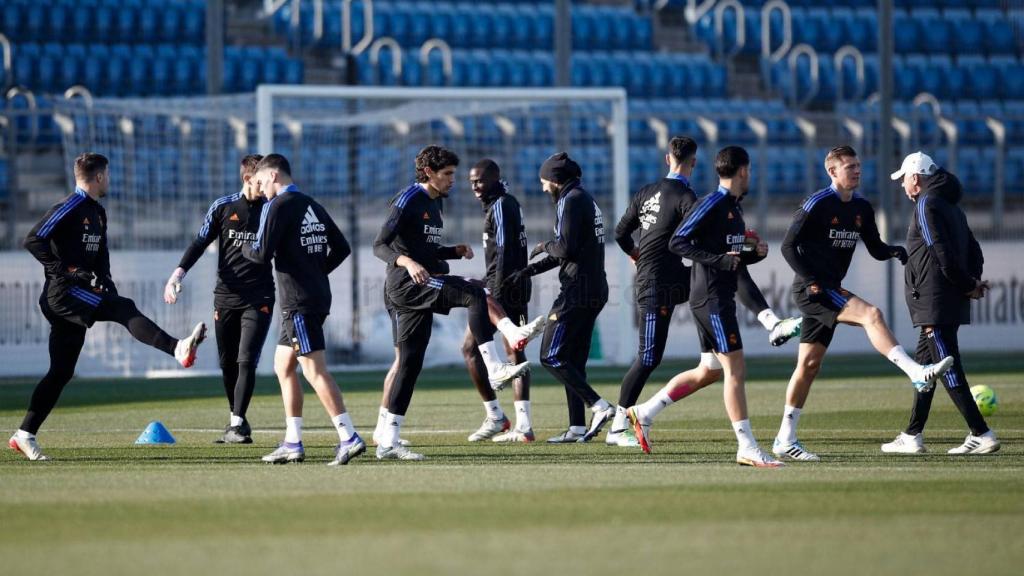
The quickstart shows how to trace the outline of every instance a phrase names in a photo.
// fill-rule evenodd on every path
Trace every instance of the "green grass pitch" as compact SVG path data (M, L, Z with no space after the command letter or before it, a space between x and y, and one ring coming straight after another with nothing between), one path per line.
M927 456L887 456L878 449L907 423L912 396L910 384L880 357L828 358L801 420L801 439L824 460L768 471L734 465L735 441L722 405L720 384L705 390L664 412L654 428L654 455L608 446L599 441L588 445L497 445L464 441L484 415L462 369L430 370L421 378L403 434L430 458L422 463L377 462L370 453L339 469L325 467L337 439L313 394L306 397L306 463L273 467L258 460L282 438L283 415L275 381L261 377L249 416L256 430L252 446L216 446L211 443L227 416L219 379L73 381L39 436L54 462L28 463L8 449L0 457L1 573L6 574L508 574L538 576L552 574L1024 574L1024 356L967 354L971 384L989 384L999 394L999 411L988 420L1003 440L1003 451L987 457L950 457L944 451L960 443L967 430L945 393L938 390L926 436ZM747 389L754 431L763 446L770 446L781 412L791 359L750 361ZM382 372L337 375L358 428L368 438L376 417ZM538 367L533 398L535 428L541 440L560 431L565 421L564 392ZM0 429L9 433L18 427L34 380L0 382ZM135 447L132 442L150 420L162 420L179 440L174 447ZM623 369L591 369L591 377L604 397L614 400ZM643 393L645 400L683 364L660 368ZM504 408L512 408L510 392L501 393Z

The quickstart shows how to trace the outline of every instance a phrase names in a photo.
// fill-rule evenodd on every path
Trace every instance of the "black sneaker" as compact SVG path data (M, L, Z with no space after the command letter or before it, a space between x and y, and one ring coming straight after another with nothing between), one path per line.
M252 444L251 433L251 428L247 421L243 420L242 424L238 426L230 426L226 428L224 434L214 443L223 444Z

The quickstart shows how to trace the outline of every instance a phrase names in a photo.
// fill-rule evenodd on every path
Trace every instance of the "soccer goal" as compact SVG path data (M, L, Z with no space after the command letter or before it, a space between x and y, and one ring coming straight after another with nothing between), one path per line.
M603 214L606 237L606 265L612 296L600 320L591 355L596 362L629 363L635 351L632 290L633 268L614 244L612 233L629 197L626 93L620 89L454 89L303 86L261 86L256 93L213 97L68 100L55 103L55 121L62 135L68 186L73 158L83 151L99 151L111 159L111 195L103 201L108 213L113 272L122 293L134 299L142 310L173 334L184 334L197 319L212 321L212 292L216 271L216 254L207 255L191 270L179 303L171 307L162 302L162 286L196 232L211 201L239 190L238 160L247 153L276 151L289 158L297 185L323 203L354 246L354 255L332 276L334 303L327 325L328 359L336 368L387 364L393 355L390 324L383 305L384 264L372 256L372 242L386 216L389 199L414 180L414 156L424 145L437 144L453 149L461 158L455 187L445 203L445 244L468 243L474 247L475 259L453 262L453 273L482 278L485 269L481 239L483 215L467 181L470 167L483 157L497 161L510 190L522 202L530 244L552 237L555 209L540 187L538 172L544 158L566 149L583 167L583 185L594 195ZM15 353L0 373L35 374L45 365L48 327L34 304L43 281L39 265L21 250L4 257L9 277L0 289L0 339ZM174 361L135 343L120 326L99 325L91 331L78 369L82 375L136 375L176 373ZM433 364L461 362L459 347L466 326L464 314L456 309L450 318L438 317L428 358ZM544 313L558 291L556 270L535 279L531 315ZM196 362L200 371L217 371L217 357L212 343ZM40 215L60 196L36 198L31 210ZM273 328L263 358L271 358L277 327ZM270 372L270 362L263 361L259 370Z
M384 265L371 255L372 242L386 215L390 198L414 180L414 158L421 147L433 143L454 150L462 159L454 189L445 203L445 244L470 243L478 254L474 260L453 262L452 273L481 278L485 268L480 247L483 221L480 203L474 198L468 183L469 168L482 157L496 160L509 189L522 202L530 244L550 237L555 213L551 202L542 192L537 171L546 156L561 150L568 151L583 167L583 186L594 195L605 218L607 271L612 294L592 347L593 360L627 363L633 354L632 321L632 269L614 243L611 231L628 203L627 97L622 89L450 89L264 85L256 91L256 130L259 153L274 151L290 157L299 185L325 202L352 243L355 253L335 281L346 282L329 320L333 341L348 344L351 362L389 361L393 354L389 323L383 304ZM459 310L450 318L436 321L430 357L436 362L459 362L459 345L466 327ZM535 278L535 296L530 306L531 314L545 313L557 292L557 272Z

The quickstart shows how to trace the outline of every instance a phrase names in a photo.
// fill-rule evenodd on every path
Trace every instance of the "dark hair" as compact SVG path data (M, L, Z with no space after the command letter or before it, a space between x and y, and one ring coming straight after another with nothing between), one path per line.
M422 183L427 182L428 178L424 169L429 168L433 171L439 171L449 166L458 166L459 162L459 158L455 153L440 146L434 145L430 145L420 150L416 157L415 163L416 181Z
M254 171L258 172L265 169L270 169L285 173L286 175L291 176L291 171L289 162L283 155L272 153L262 158L256 166Z
M750 156L744 148L737 146L727 146L719 151L715 160L715 169L719 177L724 178L733 178L741 168L750 165Z
M257 170L256 169L263 157L262 155L256 154L250 154L243 157L240 162L240 179L244 179L245 176L254 174Z
M692 138L684 136L680 137L672 137L669 143L669 153L677 164L681 164L695 155L698 147L696 142Z
M834 161L840 160L845 157L856 157L857 153L854 148L848 145L843 145L831 149L827 155L826 155L824 163L827 171L830 164Z
M74 168L74 173L76 180L80 180L86 182L94 180L96 175L104 171L110 163L105 156L97 153L87 152L81 154L76 158Z
M500 169L497 163L491 159L485 158L474 164L473 169L479 171L481 175L485 177L490 176L496 179L500 178Z

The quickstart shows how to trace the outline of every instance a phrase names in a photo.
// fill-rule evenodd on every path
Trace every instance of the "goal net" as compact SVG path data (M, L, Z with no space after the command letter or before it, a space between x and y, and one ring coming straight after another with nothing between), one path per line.
M613 243L612 231L629 198L626 95L621 89L563 90L384 88L309 86L261 86L255 94L218 97L74 100L58 103L55 119L62 132L68 171L75 156L89 149L110 157L112 190L107 201L113 270L121 292L172 334L184 334L196 320L212 321L212 291L216 270L216 254L206 255L188 276L182 300L174 307L162 303L163 283L194 236L211 201L239 189L238 162L244 154L278 152L289 158L297 185L324 205L353 245L354 253L331 277L334 301L326 326L329 362L337 368L389 363L393 355L390 324L383 305L384 264L372 256L372 242L386 216L390 198L414 180L414 156L424 145L437 144L456 151L461 160L452 194L445 202L445 244L466 243L474 247L475 259L453 262L452 273L482 278L485 268L481 243L483 213L468 184L469 167L484 157L496 160L510 191L522 202L530 244L550 238L555 209L540 187L538 170L545 157L566 149L583 168L583 186L594 196L605 218L607 267L611 296L593 340L592 361L628 364L635 350L631 266ZM174 370L174 361L135 343L121 326L99 326L91 332L79 366L79 373L142 375ZM16 332L17 324L30 327L19 346L25 351L22 369L7 367L8 372L37 373L46 356L46 323L32 305L14 318L4 314L0 335ZM436 364L461 362L460 345L466 326L464 311L455 310L449 317L437 316L428 359ZM33 302L43 279L37 264L28 257L12 266L24 280L19 302ZM537 277L530 314L546 313L558 290L556 272ZM217 370L213 342L198 359L201 370ZM263 357L270 358L277 327L270 333ZM270 362L263 361L261 372L270 372Z

